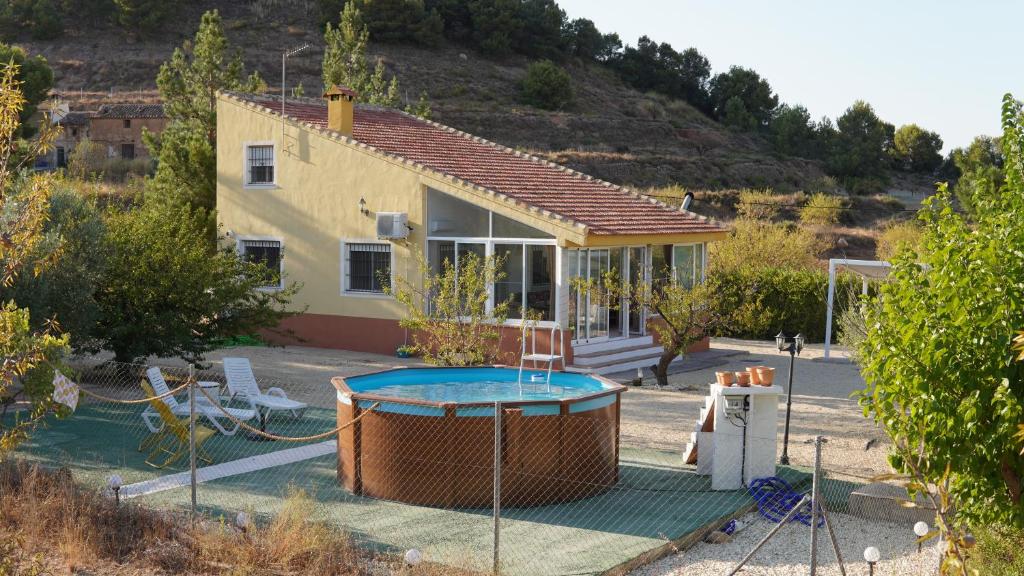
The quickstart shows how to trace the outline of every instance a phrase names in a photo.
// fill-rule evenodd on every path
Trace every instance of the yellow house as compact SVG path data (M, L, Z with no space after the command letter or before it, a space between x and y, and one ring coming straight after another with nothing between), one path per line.
M307 310L284 323L306 345L389 353L408 339L398 322L403 313L400 304L384 293L380 278L401 275L415 282L422 256L436 269L469 253L505 255L505 278L492 288L495 301L512 300L512 310L532 309L542 317L541 327L561 327L569 363L599 373L650 365L659 351L647 329L646 312L572 290L572 278L599 278L612 267L628 279L670 266L679 282L696 282L704 276L707 242L722 238L728 231L716 222L535 157L397 110L354 104L355 93L335 86L320 99L278 99L251 94L220 93L217 106L218 218L222 229L244 257L264 262L303 286L294 304ZM508 330L519 330L519 320L512 318Z

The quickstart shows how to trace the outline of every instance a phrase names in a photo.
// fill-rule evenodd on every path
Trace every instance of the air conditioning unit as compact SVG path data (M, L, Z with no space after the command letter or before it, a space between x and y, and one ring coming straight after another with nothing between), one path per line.
M376 215L377 233L378 239L403 239L407 238L409 233L407 213L393 212L378 212Z

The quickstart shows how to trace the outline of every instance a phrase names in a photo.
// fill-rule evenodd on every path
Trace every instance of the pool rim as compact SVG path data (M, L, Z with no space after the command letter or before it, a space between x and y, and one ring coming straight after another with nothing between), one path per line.
M450 370L491 368L517 370L518 367L506 365L489 365L487 366L468 366L456 367L434 366L403 366L347 377L339 376L333 377L331 381L339 395L343 395L355 402L360 401L407 404L437 408L462 407L494 407L499 401L473 401L469 402L449 401L434 401L407 397L367 393L354 391L347 385L347 379L413 369L418 370ZM553 370L552 373L578 374L592 378L601 383L606 389L569 398L500 401L502 407L511 408L526 406L557 405L566 406L580 402L620 394L628 390L627 387L601 375L557 370ZM533 373L538 369L528 369Z

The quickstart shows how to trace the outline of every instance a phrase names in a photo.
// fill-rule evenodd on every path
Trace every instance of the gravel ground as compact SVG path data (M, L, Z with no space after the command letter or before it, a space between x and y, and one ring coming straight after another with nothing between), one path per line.
M882 522L874 522L843 514L831 514L830 518L836 530L847 574L851 576L868 575L868 567L863 558L863 550L869 546L876 546L881 552L881 561L876 564L874 574L881 576L898 576L935 575L938 563L936 546L927 547L921 554L916 553L915 538L910 528ZM753 512L740 520L746 527L735 534L731 542L716 544L702 542L691 548L634 571L632 576L716 576L728 574L736 565L768 532L775 525ZM738 574L746 576L795 576L808 574L809 564L810 529L802 524L790 523L772 538ZM818 575L839 575L840 571L826 531L822 528L818 534L819 564Z

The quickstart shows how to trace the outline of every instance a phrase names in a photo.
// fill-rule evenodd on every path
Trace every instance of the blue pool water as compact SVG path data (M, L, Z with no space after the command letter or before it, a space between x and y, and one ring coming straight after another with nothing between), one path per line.
M524 370L522 384L518 384L518 368L414 368L382 372L368 375L346 378L346 383L353 392L437 402L471 403L476 402L509 402L521 400L560 400L576 398L607 390L611 388L592 376L574 373L552 372L550 384L546 382L546 371Z

